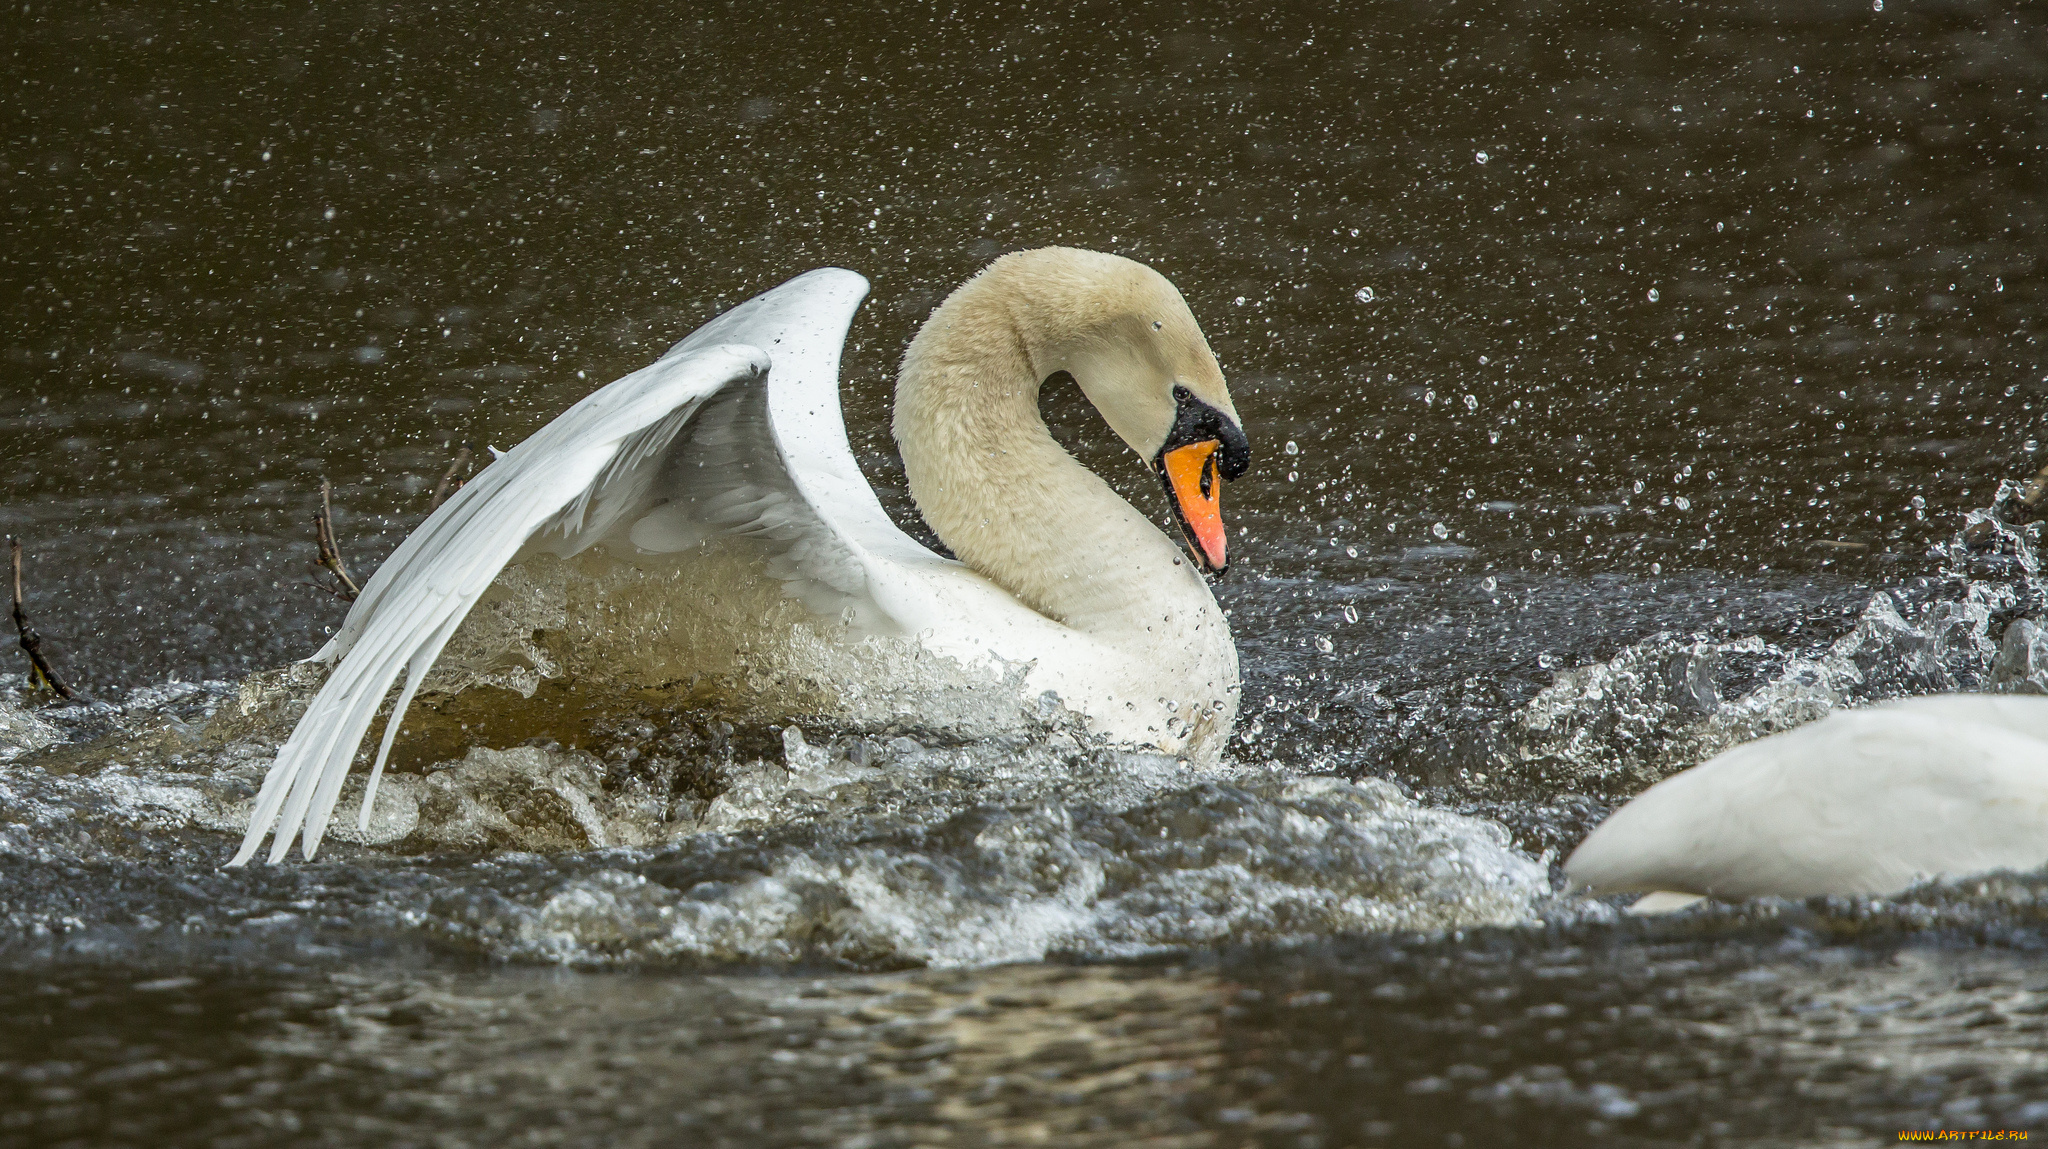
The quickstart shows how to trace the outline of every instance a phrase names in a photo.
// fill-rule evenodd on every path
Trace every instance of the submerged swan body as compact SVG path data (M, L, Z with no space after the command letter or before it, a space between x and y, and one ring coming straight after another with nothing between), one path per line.
M1759 896L1888 895L1935 877L1957 877L2001 869L2032 870L2048 863L2048 697L1956 694L1910 698L1832 714L1818 721L1741 745L1651 787L1599 825L1568 859L1564 869L1575 884L1597 893L1647 892L1634 908L1644 913L1675 908L1707 896L1730 901Z
M336 665L270 768L235 864L245 863L274 828L273 863L302 835L302 855L314 856L351 764L387 690L405 674L362 800L365 820L402 714L428 671L508 566L570 573L584 597L567 599L579 665L600 681L662 689L712 668L739 666L754 703L870 724L913 715L921 725L983 735L1064 708L1109 742L1210 759L1218 753L1237 712L1238 663L1227 625L1203 575L1226 562L1219 488L1247 466L1248 447L1215 357L1177 289L1147 266L1102 253L1055 248L1006 255L952 294L910 344L899 375L893 428L918 510L959 560L942 558L901 532L884 512L849 451L837 393L840 350L868 284L854 272L827 268L798 277L715 318L649 366L593 393L483 470L408 537L365 587L343 626L314 659ZM1184 550L1053 441L1036 408L1041 382L1069 374L1114 431L1161 476L1188 544Z

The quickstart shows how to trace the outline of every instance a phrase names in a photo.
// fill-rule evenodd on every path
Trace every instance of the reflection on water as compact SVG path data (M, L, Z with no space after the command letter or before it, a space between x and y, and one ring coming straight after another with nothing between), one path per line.
M11 1026L0 1042L0 1120L13 1144L289 1145L294 1144L845 1146L920 1145L1205 1146L1706 1144L1868 1144L1911 1127L2038 1129L2048 1118L2048 980L2031 960L1995 951L1832 943L1807 921L1780 927L1734 924L1722 940L1640 932L1536 942L1501 937L1228 956L1187 966L1021 966L877 976L663 977L369 966L345 973L276 966L171 975L70 966L14 978L0 996Z
M2008 623L2041 612L2027 538L1953 549L1959 516L2039 465L2044 23L2036 10L1909 3L1250 6L840 11L776 4L669 11L360 3L263 12L180 2L9 8L0 138L0 526L28 538L28 604L55 657L112 706L0 714L0 860L6 863L0 1141L75 1143L1107 1144L1325 1146L1396 1144L1856 1143L1904 1126L2041 1127L2036 903L2028 882L1937 891L1916 902L1712 912L1650 928L1535 887L1611 802L1727 739L1846 700L2034 681ZM1254 444L1254 471L1228 491L1240 567L1222 587L1248 675L1237 762L1205 779L1041 745L925 746L815 732L821 771L875 770L857 794L790 782L783 735L661 714L542 745L490 843L395 829L320 866L225 878L215 870L278 715L218 726L232 689L164 681L234 677L311 652L343 607L305 583L319 477L333 479L343 546L365 571L419 520L458 447L506 446L731 303L813 265L844 264L875 280L846 361L854 447L895 513L908 515L885 426L891 371L909 332L946 290L1003 250L1059 241L1148 260L1180 284L1224 364ZM1158 491L1071 395L1047 397L1061 440L1164 522ZM422 742L394 795L465 785L457 751ZM729 951L670 949L675 919L767 928ZM1302 790L1301 771L1395 779L1459 815L1361 787ZM476 956L622 965L605 976L474 965ZM980 954L1078 964L885 973ZM753 962L834 960L868 972L739 976ZM582 841L549 838L549 803L591 815ZM1061 923L1029 937L1002 928L1024 904ZM1011 949L946 948L983 923ZM1433 940L1374 941L1376 927L1435 927ZM1140 952L1185 965L1086 964Z

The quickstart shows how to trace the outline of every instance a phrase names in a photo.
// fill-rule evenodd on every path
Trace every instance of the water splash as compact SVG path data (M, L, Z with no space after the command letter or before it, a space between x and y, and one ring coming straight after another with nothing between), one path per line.
M1633 644L1604 662L1557 671L1552 684L1507 718L1467 731L1426 739L1408 756L1411 769L1435 783L1541 801L1561 790L1613 798L1632 794L1731 746L1818 719L1835 708L1908 695L1971 690L2048 691L2048 632L2023 614L2042 610L2037 552L2041 527L2014 514L2019 487L2006 483L1988 508L1969 513L1956 538L1933 552L1946 568L1939 576L1874 593L1851 630L1818 652L1801 655L1749 635L1725 639L1662 633ZM1727 692L1736 683L1751 684L1730 698Z

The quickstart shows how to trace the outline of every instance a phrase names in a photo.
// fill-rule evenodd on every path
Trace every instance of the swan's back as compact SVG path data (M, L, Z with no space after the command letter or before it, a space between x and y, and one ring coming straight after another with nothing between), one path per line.
M1737 746L1642 793L1594 830L1565 864L1573 882L1599 892L1673 891L1725 898L1892 893L1925 879L2005 869L2034 869L2048 862L2048 698L1946 694L1835 713L1802 727Z

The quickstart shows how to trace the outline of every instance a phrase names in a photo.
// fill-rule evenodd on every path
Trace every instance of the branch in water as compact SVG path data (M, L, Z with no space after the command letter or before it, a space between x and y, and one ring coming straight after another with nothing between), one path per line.
M460 449L455 458L434 488L429 512L438 508L446 497L460 490L465 481L454 478L458 473L465 469L471 457L470 449L465 446Z
M20 646L29 658L32 668L31 682L47 689L67 700L77 697L72 689L59 679L40 650L40 636L26 617L23 602L21 558L21 546L18 539L8 535L12 573L12 616L18 631Z
M360 594L360 588L350 575L336 545L331 518L331 485L323 475L321 482L321 504L314 520L318 550L318 566L335 576L339 585L314 584L349 602L354 602Z

